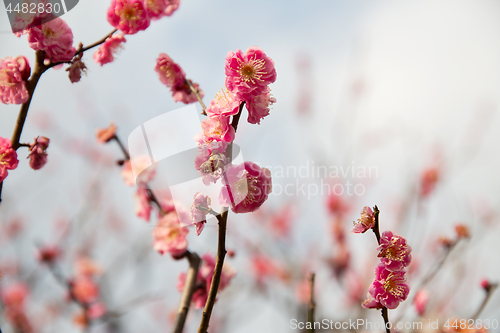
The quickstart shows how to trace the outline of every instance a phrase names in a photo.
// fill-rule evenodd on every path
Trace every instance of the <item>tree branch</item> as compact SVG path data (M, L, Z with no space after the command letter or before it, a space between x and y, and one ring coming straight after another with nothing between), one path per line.
M495 290L497 289L498 285L498 283L495 283L490 285L485 289L486 293L485 297L483 300L483 301L480 306L476 312L471 318L475 320L478 319L478 318L486 306Z
M310 298L308 310L308 322L312 324L311 325L307 330L308 333L314 333L315 331L314 326L314 322L315 306L316 306L314 298L314 294L315 274L311 273L309 280L310 286Z

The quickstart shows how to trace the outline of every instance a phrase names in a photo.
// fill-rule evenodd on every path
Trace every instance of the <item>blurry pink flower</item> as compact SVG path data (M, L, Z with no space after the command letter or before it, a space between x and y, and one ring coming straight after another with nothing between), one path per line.
M224 173L225 169L229 162L229 158L226 157L225 152L228 143L221 141L213 141L209 143L200 145L199 150L195 158L195 169L199 171L202 176L203 183L207 186L221 178Z
M440 175L439 170L437 167L431 167L423 171L421 176L420 183L420 193L422 197L425 197L429 195L434 189L436 184L439 180Z
M330 213L334 215L342 216L349 211L349 207L348 205L342 197L332 192L328 197L327 202L327 206L329 210Z
M147 11L148 15L152 20L156 20L161 18L164 16L171 16L175 10L179 7L180 0L144 0L144 5Z
M196 227L196 232L198 236L199 236L204 228L204 224L206 223L206 216L209 209L209 206L211 202L210 198L198 192L194 195L194 199L190 211L190 218L192 222Z
M57 246L53 245L45 245L47 246L42 246L36 249L36 256L37 260L44 263L51 264L59 257L61 253L59 248Z
M482 279L484 280L481 280L480 284L482 288L486 290L490 289L491 285L490 281L486 279Z
M10 285L2 288L0 294L2 302L4 306L11 309L22 310L24 307L25 301L29 293L28 287L25 283L19 282Z
M156 173L155 169L151 165L151 159L147 156L138 156L133 159L133 163L129 160L125 162L122 168L121 173L126 185L131 186L139 185L143 185L151 181L155 177ZM136 180L135 175L138 175Z
M144 219L145 221L149 221L150 219L151 211L153 207L152 207L147 189L140 187L139 186L135 195L136 201L136 205L135 209L136 215L140 218Z
M77 275L85 276L89 276L89 277L102 274L103 269L102 268L97 262L88 257L79 257L74 264Z
M455 225L455 231L458 238L469 238L470 236L470 232L468 226L467 226L463 224L459 224Z
M270 225L271 230L276 237L282 238L287 237L290 233L292 229L292 224L293 220L290 206L286 206L271 216Z
M352 231L350 232L355 233L365 233L365 232L373 227L375 223L375 218L374 213L370 207L366 206L362 209L361 213L361 217L355 222L353 222L354 227Z
M383 264L379 264L375 271L375 279L369 289L369 293L370 297L363 303L363 307L370 308L379 307L379 304L388 308L389 309L393 309L397 308L399 304L407 298L409 293L410 289L406 282L405 271L392 272L386 269Z
M417 292L414 298L413 302L416 310L419 315L419 316L423 316L426 310L427 305L429 300L429 293L424 289L422 289Z
M97 300L99 296L99 288L97 284L93 280L90 276L78 276L70 280L70 295L75 298L79 302L86 305L89 305Z
M335 253L330 261L334 273L337 278L341 277L347 269L348 269L351 257L350 254L348 247L341 243L340 246Z
M382 264L384 264L386 269L390 271L398 271L402 270L410 264L412 258L411 255L411 247L407 243L405 238L396 234L391 231L385 231L382 235L380 241L380 245L378 248L379 252L378 256Z
M160 218L153 232L153 248L161 254L169 253L174 257L180 257L185 253L188 244L186 238L189 231L186 227L182 227L180 223L176 212L170 212Z
M225 206L231 206L233 213L243 213L252 212L256 210L267 200L268 196L272 191L272 183L271 174L269 170L265 168L261 168L255 163L247 161L236 166L232 165L228 167L222 181L224 186L221 190L219 198L219 202Z
M288 277L286 270L278 262L271 258L260 254L258 254L251 257L251 265L257 284L262 284L266 279L273 278L277 278L285 281Z
M76 60L72 62L72 64L65 70L68 71L68 75L71 82L74 83L79 82L81 79L82 73L85 74L87 69L86 65L80 60Z
M221 116L215 116L210 118L204 119L201 123L202 131L194 138L198 143L200 145L211 143L213 141L223 141L229 143L233 141L235 137L235 130L229 122L229 117Z
M101 302L97 302L89 306L89 308L87 310L87 315L89 318L90 319L95 320L103 316L107 311L105 304Z
M310 300L311 288L309 279L306 276L295 288L295 296L298 301L303 304L308 304Z
M125 37L121 34L114 34L106 39L106 40L93 55L94 61L102 66L113 61L114 61L114 57L118 51L122 48L121 44L126 42Z
M36 51L41 50L45 52L46 58L53 62L66 62L71 60L77 51L73 46L73 35L71 30L65 21L58 17L39 26L35 26L29 30L28 37L28 42L30 43L30 47Z
M180 4L180 0L165 0L167 5L165 9L164 14L166 16L171 16L178 8Z
M111 123L108 128L101 129L97 129L96 132L97 142L102 143L106 143L108 142L115 137L117 128L113 123Z
M32 169L38 170L44 166L47 162L47 154L46 149L48 148L50 141L47 137L40 137L35 138L35 142L30 145L28 157L30 160L29 164Z
M13 170L17 168L18 164L17 154L15 150L11 148L11 144L9 139L4 138L0 137L0 183L8 176L8 170Z
M15 58L11 57L7 57L3 59L0 59L0 98L3 104L23 104L28 100L29 96L26 86L26 81L30 77L31 71L29 64L28 59L23 56L19 56Z
M269 87L266 87L260 94L254 95L246 99L246 107L249 113L248 116L247 121L252 124L260 124L260 120L269 115L271 105L276 103L276 99L271 95L271 91Z
M226 74L225 85L229 91L244 99L261 94L267 89L267 85L273 83L276 79L276 72L273 60L266 55L259 47L249 47L245 53L238 49L236 53L231 51L226 55L225 74Z
M188 84L186 82L182 85L175 86L171 88L173 98L175 102L182 102L185 104L196 103L198 100L196 96L192 91ZM200 98L204 98L204 92L199 88L199 84L191 81L193 80L186 79L190 82L194 89L198 91Z
M239 106L242 101L224 87L221 91L217 93L215 97L205 111L209 117L224 115L227 116L232 116L237 114L239 110Z
M186 77L185 73L180 66L176 63L165 53L161 53L157 59L155 69L159 77L160 81L168 87L173 88L177 86L184 86L185 84Z
M445 247L450 247L454 242L453 240L449 238L444 236L440 236L437 241L438 243L439 244Z
M142 0L112 0L111 4L107 12L107 19L110 24L117 29L121 30L125 34L134 34L149 27L150 20L147 14L147 11Z

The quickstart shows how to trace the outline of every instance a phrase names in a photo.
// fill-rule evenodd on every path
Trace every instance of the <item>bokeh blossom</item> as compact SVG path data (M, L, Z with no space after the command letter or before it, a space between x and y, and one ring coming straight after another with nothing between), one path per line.
M136 205L135 209L136 215L140 218L144 219L144 220L149 222L152 208L148 192L148 190L142 187L138 187L137 191L135 195L136 201Z
M161 254L169 253L174 257L182 256L186 251L188 243L186 237L189 231L186 227L181 226L181 225L176 212L170 212L160 218L153 232L153 248Z
M140 31L148 28L150 24L150 19L147 14L147 11L142 0L112 0L111 4L107 12L107 19L110 24L117 29L121 30L125 34L135 34Z
M350 232L355 233L363 233L370 229L374 226L375 222L375 218L373 210L370 207L366 206L362 209L361 214L361 216L357 221L353 223L354 225L353 230Z
M31 70L28 59L23 56L19 56L15 58L11 57L7 57L3 59L0 59L0 100L5 104L20 104L24 103L28 100L29 96L26 86L26 82L30 76Z
M17 168L18 164L17 154L15 150L11 146L10 139L0 137L0 183L8 176L8 170L12 170Z
M256 210L267 200L268 196L272 191L272 183L271 174L269 170L265 168L261 168L255 163L248 161L235 166L233 165L228 167L222 181L225 186L221 190L219 198L219 202L225 206L231 206L232 211L236 213L243 213L252 212Z
M96 130L96 134L97 142L102 143L106 143L108 142L115 137L117 128L113 123L111 123L108 128L98 129Z
M123 34L114 34L106 39L106 40L93 55L94 61L102 66L113 61L118 51L122 48L122 44L126 42L126 40Z
M156 173L155 168L151 167L150 157L146 156L138 156L133 159L133 161L129 160L125 161L121 171L121 174L124 180L126 185L131 186L139 185L143 185L151 181L155 177Z

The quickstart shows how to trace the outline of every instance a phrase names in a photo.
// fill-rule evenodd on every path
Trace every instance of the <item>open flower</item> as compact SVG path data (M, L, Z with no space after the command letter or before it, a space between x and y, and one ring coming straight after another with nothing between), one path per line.
M125 37L121 34L114 34L106 39L106 40L93 55L94 61L102 66L113 61L116 54L122 47L122 43L125 43L126 41Z
M185 73L180 66L176 63L165 53L161 53L157 59L155 69L159 77L160 81L168 87L173 88L177 86L184 86L186 78Z
M219 202L225 206L231 206L232 211L236 213L243 213L252 212L256 210L267 200L268 196L272 191L272 183L271 174L269 170L265 168L261 168L256 164L252 162L245 162L238 165L228 167L222 181L225 186L221 190L219 198Z
M15 150L11 146L10 140L5 138L0 137L0 183L8 176L8 170L12 170L18 167L18 163L17 154Z
M201 123L202 131L194 138L198 143L199 145L208 144L214 141L223 141L227 143L232 142L235 138L235 130L229 122L229 117L221 115L205 119Z
M41 168L46 164L47 160L47 154L46 149L48 148L50 140L48 138L39 136L35 139L34 143L30 145L28 158L30 159L29 165L32 169L37 170Z
M196 232L198 236L199 236L204 228L204 224L206 223L206 219L207 211L209 210L209 206L211 202L210 198L198 192L194 196L193 203L190 210L190 218L192 222L196 227Z
M174 257L182 256L185 252L188 244L186 238L189 231L186 227L182 227L179 220L176 211L165 214L162 218L160 218L153 232L153 248L161 254L168 252Z
M0 59L0 100L5 104L20 104L24 103L28 100L29 96L26 86L26 81L30 76L31 70L29 64L28 59L23 56L19 56L15 58L11 57L7 57L3 59Z
M269 87L266 87L260 94L254 95L246 99L246 107L249 113L248 116L247 121L252 124L260 124L260 120L270 114L270 108L272 104L276 103L276 99L271 95L271 91Z
M226 157L225 152L228 144L223 141L213 141L209 143L201 145L195 159L195 169L199 171L202 176L203 183L207 186L221 178L224 173L226 167L230 161L228 157Z
M150 23L150 19L147 14L147 11L142 0L112 0L111 4L107 12L107 19L110 24L117 29L121 30L125 34L134 34L149 27Z
M145 221L149 221L152 208L152 207L147 189L146 189L142 187L138 187L135 197L136 197L136 207L135 211L137 216L140 218L144 219Z
M410 290L405 277L405 271L400 271L392 272L386 269L385 265L380 264L376 267L375 274L375 279L369 289L369 297L362 305L366 308L380 308L383 306L389 309L393 309L397 308L399 304L407 298Z
M215 98L211 100L210 106L206 108L206 112L209 117L224 115L227 116L232 116L237 114L239 110L239 106L241 101L237 96L232 93L225 88L222 88L221 91L216 94Z
M380 259L381 263L385 265L386 269L390 271L398 271L402 270L410 264L412 258L411 255L411 247L407 243L405 238L396 234L391 231L385 231L382 235L380 241L380 245L378 248L379 252L378 256Z
M29 31L28 36L28 42L30 43L30 47L36 51L41 50L45 52L46 58L53 62L68 61L72 59L76 52L76 50L73 46L73 35L71 30L64 20L58 17L41 25L32 27Z
M273 60L266 55L259 47L250 47L244 54L240 49L235 52L230 51L226 56L225 71L226 76L225 85L229 91L244 99L260 94L265 91L267 86L275 81L277 76Z
M375 223L375 218L373 210L370 207L366 206L362 209L361 213L361 217L355 222L353 222L354 227L352 231L350 232L355 233L365 233L365 232L373 227Z

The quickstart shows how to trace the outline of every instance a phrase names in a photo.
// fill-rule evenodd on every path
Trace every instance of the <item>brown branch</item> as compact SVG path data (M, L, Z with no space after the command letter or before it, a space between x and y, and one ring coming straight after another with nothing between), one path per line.
M430 273L423 279L421 284L418 290L420 290L424 288L436 275L442 267L446 261L452 251L456 246L459 242L461 238L457 238L457 239L453 241L450 245L446 246L446 251L444 255L440 261Z
M118 143L119 147L124 155L126 159L126 160L130 160L130 156L129 153L119 138L115 135L110 139L113 140L113 139Z
M383 307L381 311L382 316L384 320L386 331L386 333L391 333L390 327L389 326L388 309L385 307Z
M76 51L75 56L80 55L78 54L83 53L86 51L102 44L111 36L116 32L117 32L117 29L115 29L109 33L104 37L98 41L90 45L85 47L81 47Z
M191 90L195 95L197 98L199 102L202 107L203 113L202 111L202 115L206 115L206 107L199 94L199 90L196 89L191 83L188 79L185 79L185 83L188 85Z
M478 319L478 318L486 306L495 290L497 289L498 285L498 283L492 283L494 284L490 284L485 290L486 294L484 299L480 306L476 312L471 318L475 320Z
M224 260L227 251L225 247L226 231L228 212L227 208L222 211L221 215L217 216L219 226L218 243L217 257L215 266L214 273L209 292L206 304L203 311L202 318L200 325L197 332L200 333L207 333L208 328L210 319L215 301L220 282Z
M235 131L236 133L239 121L243 108L245 104L245 101L244 101L240 104L238 113L235 115L233 117L231 124Z
M186 254L190 266L186 277L185 286L179 303L179 307L176 316L173 326L172 331L174 333L182 333L185 323L191 302L192 296L195 290L198 271L200 265L201 259L196 253L192 253L188 251Z
M314 322L315 306L316 306L314 298L314 294L315 274L311 273L309 280L310 286L310 298L308 310L308 321L311 325L310 326L307 330L308 333L314 333L315 331L314 326Z

